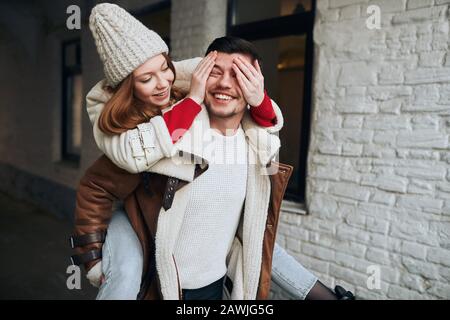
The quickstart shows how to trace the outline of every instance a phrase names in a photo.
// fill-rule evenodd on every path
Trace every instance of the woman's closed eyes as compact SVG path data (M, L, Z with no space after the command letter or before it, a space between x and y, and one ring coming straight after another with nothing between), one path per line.
M148 83L153 77L151 74L149 77L142 80L141 82L146 83ZM163 66L161 70L161 71L165 72L169 70L170 69L168 65L167 64Z

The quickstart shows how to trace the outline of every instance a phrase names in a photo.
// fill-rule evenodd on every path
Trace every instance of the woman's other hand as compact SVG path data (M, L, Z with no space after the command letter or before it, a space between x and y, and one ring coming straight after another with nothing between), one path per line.
M204 58L203 58L194 71L192 77L191 82L190 91L187 97L190 98L199 104L203 103L205 97L206 83L210 73L214 66L217 55L217 51L212 51Z
M236 74L238 82L243 93L245 99L250 106L254 107L259 106L262 102L264 98L264 78L261 69L257 60L255 60L255 64L254 66L246 61L240 57L234 59L233 69Z

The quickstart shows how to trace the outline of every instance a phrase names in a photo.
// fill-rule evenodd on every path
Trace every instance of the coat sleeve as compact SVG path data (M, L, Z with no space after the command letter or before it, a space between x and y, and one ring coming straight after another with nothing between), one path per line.
M105 104L112 96L103 89L104 83L103 79L91 89L86 98L88 116L93 126L93 135L96 143L100 150L117 166L132 173L142 172L153 163L166 156L170 155L172 145L169 133L164 127L164 120L160 117L155 117L149 122L141 124L138 128L130 130L118 135L108 135L101 131L98 126L98 121ZM159 139L154 139L156 135ZM141 144L141 139L145 142Z
M191 124L196 115L202 108L191 101L182 101L174 106L162 116L157 116L153 118L148 122L140 124L135 129L129 130L119 135L107 135L100 130L98 126L98 120L106 102L111 98L111 94L104 90L106 83L104 79L95 85L87 95L86 99L89 118L93 126L93 133L95 141L100 150L117 166L129 172L134 173L148 171L157 162L163 158L172 156L174 139L173 140L168 127L172 128L172 130L181 129L187 129ZM174 64L177 75L174 85L180 89L185 91L189 91L191 75L202 58L194 58L175 62ZM178 104L180 108L175 108Z
M77 191L76 200L74 234L76 236L104 231L107 230L112 215L113 203L116 200L124 200L136 189L140 181L140 176L136 174L132 174L114 165L106 156L102 156L89 168L81 179ZM80 247L75 248L76 254L82 254L88 251L96 249L101 249L103 243L95 243ZM93 267L99 260L95 260L84 264L87 271Z
M250 114L254 122L259 126L264 128L271 133L274 133L280 131L284 124L284 120L280 108L268 95L266 91L262 103L258 106L250 106Z
M95 141L100 150L111 159L111 161L119 167L129 172L134 173L147 171L157 162L165 157L171 157L174 150L173 145L181 136L179 132L186 132L193 122L197 114L201 111L201 107L191 99L183 99L173 106L162 116L154 116L149 122L141 123L134 129L129 130L117 135L108 135L102 132L98 126L98 121L105 104L112 97L103 88L104 82L101 81L89 92L86 98L88 115L93 126L93 133ZM176 139L173 135L174 132L177 133Z

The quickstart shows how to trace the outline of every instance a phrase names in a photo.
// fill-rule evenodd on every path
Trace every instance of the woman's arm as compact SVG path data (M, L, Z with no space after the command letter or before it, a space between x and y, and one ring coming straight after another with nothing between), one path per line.
M269 131L270 133L274 133L280 131L284 124L284 120L280 109L278 105L272 100L271 100L266 91L264 91L264 98L260 105L256 106L250 106L250 113L252 118L255 123Z
M189 97L182 100L171 107L163 110L163 116L155 116L147 122L138 125L136 129L129 130L119 135L107 135L98 128L98 120L106 102L111 98L111 94L104 90L105 81L100 81L88 94L86 98L88 115L93 125L94 137L99 148L118 166L132 173L147 171L157 162L165 157L173 157L173 145L188 129L202 108L196 101L199 95L204 94L204 89L209 69L200 67L211 64L211 54L203 59L197 58L174 62L177 73L177 77L174 86L182 90L190 92Z
M161 116L156 116L148 122L140 124L134 129L129 130L119 135L107 135L98 128L98 120L106 102L112 97L104 89L104 81L100 81L88 94L86 98L88 115L93 125L94 138L99 149L104 153L119 167L133 173L148 171L155 163L164 158L173 156L173 145L192 124L201 108L193 99L186 98L170 108ZM250 108L250 114L256 123L272 133L279 131L283 125L283 118L280 110L275 102L273 102L266 93L261 104ZM192 75L202 58L195 58L174 63L177 73L177 78L174 85L185 90L189 90ZM172 134L176 132L176 137Z
M165 157L172 157L173 144L183 135L173 136L173 132L182 133L190 127L196 116L200 112L201 107L191 99L187 98L182 100L176 104L162 116L153 117L150 121L138 125L135 129L129 130L119 135L108 135L101 131L98 126L98 121L105 104L112 97L103 88L104 82L100 81L86 96L88 114L93 126L94 139L100 150L104 153L119 167L132 173L142 172L147 170L158 161Z

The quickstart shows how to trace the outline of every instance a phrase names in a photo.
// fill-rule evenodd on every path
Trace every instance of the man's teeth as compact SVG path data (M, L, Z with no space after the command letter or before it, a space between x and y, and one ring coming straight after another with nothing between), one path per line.
M217 99L224 100L231 100L232 98L232 97L227 95L221 94L216 94L213 96Z

